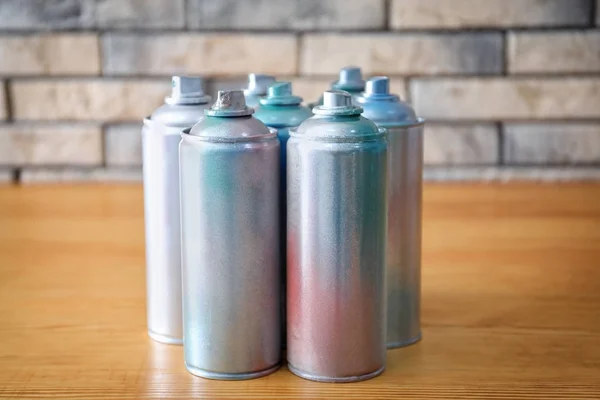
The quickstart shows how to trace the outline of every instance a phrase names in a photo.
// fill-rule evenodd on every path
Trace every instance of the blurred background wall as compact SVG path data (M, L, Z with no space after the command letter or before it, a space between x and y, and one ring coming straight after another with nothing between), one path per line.
M162 102L169 89L171 73L205 75L207 90L244 87L246 72L264 72L293 82L296 92L309 101L316 99L344 65L359 65L367 76L388 75L393 79L392 89L413 104L420 115L427 119L425 143L426 180L485 180L530 179L543 180L600 179L600 0L46 0L0 0L0 181L31 182L66 180L141 180L140 130L141 120Z

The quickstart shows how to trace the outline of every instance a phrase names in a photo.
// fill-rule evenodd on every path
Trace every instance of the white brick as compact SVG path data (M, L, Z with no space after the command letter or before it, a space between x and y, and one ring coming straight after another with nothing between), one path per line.
M383 0L274 0L231 0L225 1L203 0L189 0L188 20L190 28L217 29L261 29L288 30L347 29L351 30L384 28L385 20Z
M392 28L400 29L407 28L425 28L430 29L504 27L552 26L587 26L592 0L424 0L392 0L390 19Z
M297 59L297 41L294 35L288 34L273 35L259 34L167 34L147 36L132 34L107 34L103 39L104 63L104 72L108 74L151 74L168 75L179 73L197 74L208 76L241 75L251 72L275 74L295 74Z
M54 80L18 81L12 82L10 89L13 105L13 117L18 120L80 120L103 121L140 121L157 107L163 103L165 95L169 92L170 86L168 81L128 80L107 80L93 79L91 80L80 80L58 81Z
M0 80L0 120L6 120L8 115L5 94L5 89L4 82Z
M139 168L99 168L85 169L70 167L62 168L50 168L46 169L34 168L26 168L21 171L20 178L20 182L24 184L51 183L55 183L59 182L66 183L79 183L92 182L115 183L137 183L142 181L142 170Z
M185 21L183 0L102 0L97 3L97 22L99 27L104 28L140 28L144 29L161 28L183 28Z
M0 165L93 165L100 165L102 161L102 151L101 132L99 127L87 125L45 125L20 123L0 125Z
M2 0L0 3L0 29L7 30L39 30L58 29L89 28L94 25L94 20L95 0Z
M498 163L499 149L498 131L496 126L492 124L468 125L452 125L426 124L424 132L424 163L432 165L443 165L494 164Z
M501 72L503 67L501 34L495 33L423 34L383 34L342 35L336 34L317 34L305 36L302 41L301 73L306 74L337 74L340 68L349 65L360 65L365 73L369 74L396 75L466 74L488 74Z
M99 47L97 35L85 34L42 34L40 35L18 36L0 36L0 74L11 75L95 75L100 73Z
M123 124L119 125L113 125L105 127L104 144L106 166L142 166L142 160L141 133L142 124Z
M548 182L583 181L600 181L600 168L596 167L576 168L578 167L544 168L520 167L457 167L453 168L439 167L426 167L424 171L424 180L432 182L440 181L449 182L453 181L464 182L490 182L529 181Z
M504 155L506 163L527 164L563 164L600 163L600 124L584 123L564 123L546 124L532 123L530 124L506 124L504 131Z
M294 93L302 97L305 103L310 103L316 101L323 93L325 91L331 89L331 83L337 80L337 76L332 76L328 78L320 77L306 77L282 78L279 80L291 80ZM397 78L399 79L392 78L390 81L390 91L404 99L406 96L405 83L403 79Z
M411 99L419 115L427 119L450 120L492 120L515 119L555 119L596 118L600 117L600 78L530 79L477 78L462 79L446 78L444 79L416 79L410 82Z
M548 32L526 32L510 33L508 37L508 64L510 73L557 73L580 72L600 72L600 31Z

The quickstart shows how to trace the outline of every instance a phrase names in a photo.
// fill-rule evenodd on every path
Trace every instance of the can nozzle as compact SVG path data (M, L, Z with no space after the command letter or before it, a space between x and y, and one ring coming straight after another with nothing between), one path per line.
M203 82L201 78L197 77L177 76L172 76L172 91L170 96L165 99L166 104L201 104L210 102L210 97L205 95L202 88Z
M275 77L270 75L250 73L248 76L248 88L244 91L248 94L252 93L250 94L265 95L267 92L267 88L275 82Z
M323 97L323 108L346 107L352 105L352 99L350 94L344 91L338 90L332 90L324 92Z
M218 91L217 98L211 109L205 110L205 114L211 116L223 117L246 116L250 115L255 112L253 108L247 107L244 94L241 90L234 90L230 91Z
M370 79L366 82L366 86L365 93L368 95L389 95L389 78L384 76L378 76Z
M302 98L298 96L293 95L292 90L292 84L289 82L276 82L268 87L267 95L265 98L261 98L259 101L261 105L296 105L302 103Z
M360 67L349 66L348 67L342 68L339 73L339 77L337 82L334 82L333 87L334 89L347 90L363 90L364 88L365 82L362 77L362 73Z
M313 113L320 115L358 115L364 110L360 107L353 105L352 100L352 96L350 93L340 90L328 90L323 93L323 106L318 106L313 109Z

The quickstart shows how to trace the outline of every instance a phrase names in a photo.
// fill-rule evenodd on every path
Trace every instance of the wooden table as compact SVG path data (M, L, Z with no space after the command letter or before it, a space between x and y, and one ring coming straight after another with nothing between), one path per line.
M142 191L139 186L78 186L0 187L0 398L119 399L169 398L352 399L376 398L483 399L526 398L600 398L600 184L550 186L513 184L509 185L427 185L424 198L423 314L424 338L418 345L388 352L387 371L379 378L355 384L320 384L296 378L284 368L266 378L236 382L219 382L193 377L184 370L181 347L156 344L146 336Z

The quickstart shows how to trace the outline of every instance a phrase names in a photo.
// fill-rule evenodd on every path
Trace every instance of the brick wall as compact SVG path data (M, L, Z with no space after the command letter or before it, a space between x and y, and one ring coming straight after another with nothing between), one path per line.
M64 180L140 180L140 120L158 106L169 89L169 76L174 73L203 74L207 79L207 91L244 86L246 72L268 72L293 81L296 91L307 100L314 100L328 86L341 66L360 65L367 75L382 74L391 76L393 90L410 101L427 122L425 142L426 178L432 180L502 180L516 178L543 180L600 179L600 6L596 0L91 0L1 0L0 5L0 181L34 182Z

